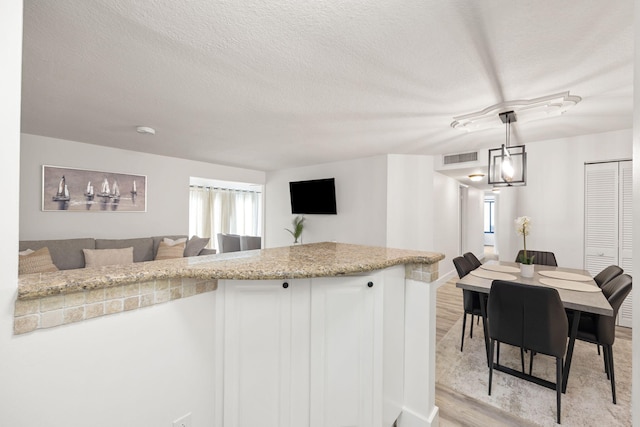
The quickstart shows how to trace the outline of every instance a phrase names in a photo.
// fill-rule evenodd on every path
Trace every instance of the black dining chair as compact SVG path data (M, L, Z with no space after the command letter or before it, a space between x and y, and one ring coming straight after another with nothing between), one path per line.
M568 322L563 305L557 290L553 288L526 285L507 281L493 280L488 301L488 325L490 341L490 354L488 394L491 395L492 380L494 365L494 350L496 342L508 344L516 347L529 349L533 353L545 354L556 358L556 380L555 385L557 405L557 423L561 421L561 401L563 370L563 359L566 353L568 336ZM527 379L523 373L516 376Z
M462 331L461 344L460 351L463 351L464 337L466 327L467 315L471 314L470 338L473 338L473 326L474 316L482 317L480 302L480 293L468 290L463 290L463 301L464 313ZM475 269L469 261L462 256L458 256L453 259L453 263L460 278L465 276Z
M622 274L624 270L620 267L616 265L610 265L598 273L594 278L594 280L598 286L601 288L616 277ZM601 354L600 349L600 345L597 345L598 356ZM582 313L582 316L589 315L594 315L592 314Z
M598 286L601 288L610 281L619 275L623 274L624 270L620 267L616 265L610 265L598 273L594 278L594 280Z
M598 315L586 316L581 315L577 333L576 339L602 346L604 355L604 361L605 371L611 383L612 395L613 404L616 404L615 382L614 371L613 346L615 339L615 320L620 307L632 288L632 277L627 274L621 274L603 286L602 291L613 309L613 316Z
M482 264L480 260L471 252L467 252L463 254L463 257L471 264L474 269L480 267Z
M558 266L554 252L527 250L527 256L529 257L534 256L533 260L533 264L539 265L554 266ZM524 250L520 250L517 255L515 262L520 262L524 254Z

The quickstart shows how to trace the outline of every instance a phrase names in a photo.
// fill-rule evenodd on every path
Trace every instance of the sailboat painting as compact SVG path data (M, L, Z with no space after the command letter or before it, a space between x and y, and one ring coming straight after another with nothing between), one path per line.
M147 176L99 171L43 165L42 177L43 181L42 189L42 211L108 212L146 212Z

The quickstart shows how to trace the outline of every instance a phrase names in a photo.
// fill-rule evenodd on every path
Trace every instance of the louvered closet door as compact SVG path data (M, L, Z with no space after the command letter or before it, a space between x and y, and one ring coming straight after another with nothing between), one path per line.
M618 192L618 162L591 164L585 164L585 268L594 276L607 266L618 263L619 252L618 247L619 232L618 225L619 221L618 208L619 203Z
M593 276L611 264L618 265L624 269L625 273L632 275L632 216L633 212L632 199L632 161L622 161L585 165L585 267ZM622 326L632 327L632 299L630 293L619 310L617 323Z
M627 274L632 275L632 222L633 208L632 204L633 200L632 185L632 161L626 161L619 164L619 189L620 201L619 224L619 264ZM632 327L632 294L630 293L622 304L618 314L618 324L622 326Z

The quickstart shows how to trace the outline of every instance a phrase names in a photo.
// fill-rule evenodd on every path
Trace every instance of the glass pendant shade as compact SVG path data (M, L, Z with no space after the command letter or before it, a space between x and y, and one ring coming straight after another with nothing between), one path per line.
M502 145L502 147L489 150L489 166L488 183L497 186L511 186L526 185L526 154L524 145L507 147L506 145Z

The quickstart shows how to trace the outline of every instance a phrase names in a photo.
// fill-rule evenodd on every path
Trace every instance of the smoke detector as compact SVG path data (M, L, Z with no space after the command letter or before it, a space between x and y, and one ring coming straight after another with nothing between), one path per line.
M144 134L155 135L155 131L156 132L154 128L145 126L137 126L136 129L137 132L141 134Z

